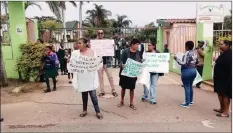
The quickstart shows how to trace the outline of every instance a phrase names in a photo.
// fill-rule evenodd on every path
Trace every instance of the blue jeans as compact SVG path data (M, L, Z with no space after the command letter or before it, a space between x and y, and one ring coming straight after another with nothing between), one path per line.
M149 88L150 92L150 102L156 102L156 93L155 90L156 92L156 87L159 76L159 74L150 74L150 90ZM142 97L143 99L147 99L148 97L148 92L149 94L148 88L144 85L143 84L144 88L144 95Z
M181 77L183 84L185 92L185 104L190 104L190 102L193 102L193 89L192 85L194 80L196 76L196 68L190 68L182 70L181 71Z
M87 111L88 99L88 94L89 92L94 108L96 113L100 113L100 110L98 105L98 101L96 93L96 90L91 90L93 91L82 92L82 96L83 106L83 111Z

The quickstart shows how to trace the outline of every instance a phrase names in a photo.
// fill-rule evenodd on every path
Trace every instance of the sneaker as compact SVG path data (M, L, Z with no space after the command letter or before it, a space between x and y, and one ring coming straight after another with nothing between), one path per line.
M144 102L147 100L145 98L141 98L141 101Z
M154 102L150 101L150 104L156 104L158 103Z
M190 102L189 106L190 105L193 105L194 103L195 102Z
M180 106L185 108L189 108L189 104L180 104Z

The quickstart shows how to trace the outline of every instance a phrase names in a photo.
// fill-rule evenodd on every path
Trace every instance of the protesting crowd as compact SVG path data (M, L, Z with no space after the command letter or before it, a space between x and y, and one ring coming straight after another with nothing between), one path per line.
M121 87L120 100L117 107L122 107L125 103L124 99L126 90L129 90L130 99L129 103L129 107L134 110L137 109L134 103L134 92L137 82L143 85L143 93L141 99L142 103L148 101L153 105L157 104L156 97L157 83L160 77L169 72L169 62L170 58L173 58L179 66L181 71L181 78L184 89L184 102L180 104L181 107L188 108L194 104L193 98L194 96L193 85L195 84L197 88L201 88L201 80L196 80L197 75L202 76L204 65L205 50L204 49L206 42L199 40L196 49L193 41L187 41L185 44L185 54L170 55L167 43L164 46L164 51L159 52L156 48L156 44L152 42L148 43L148 51L139 51L138 49L141 44L140 40L133 38L129 44L129 47L122 50L120 58L119 85ZM69 49L65 49L62 42L59 49L56 53L52 45L46 46L45 52L42 61L44 64L42 72L41 81L46 81L47 89L43 92L47 93L52 91L49 82L49 78L52 78L53 84L53 91L56 91L56 83L59 82L57 79L59 68L61 71L61 75L67 75L68 81L73 87L77 91L82 93L83 111L80 115L81 118L87 116L88 92L90 96L98 119L103 119L99 106L96 89L100 87L100 92L98 96L101 97L105 96L104 80L103 77L105 71L111 87L111 93L114 97L118 96L114 84L114 80L110 70L107 66L107 60L109 56L114 56L114 40L104 38L104 30L97 30L97 38L92 40L81 38L73 45L73 50ZM216 92L218 96L220 105L220 109L214 109L218 117L229 117L229 108L232 95L232 54L231 47L232 43L231 41L223 40L220 44L221 55L217 58L212 58L215 63L213 76L214 84L214 92Z

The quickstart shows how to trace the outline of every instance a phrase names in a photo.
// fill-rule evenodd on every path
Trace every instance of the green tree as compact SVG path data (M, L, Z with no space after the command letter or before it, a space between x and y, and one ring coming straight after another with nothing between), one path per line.
M25 4L25 10L30 6L35 6L39 8L41 10L42 10L41 6L35 2L33 1L26 1Z
M66 9L66 5L65 1L46 1L46 2L48 5L50 9L54 14L57 18L57 19L61 20L62 16L61 11L63 9L65 10ZM42 7L38 4L36 3L38 2L29 1L25 1L25 9L26 9L31 6L37 6L40 10L41 8ZM7 10L7 2L5 1L4 0L2 5L5 10ZM77 7L76 3L73 1L69 1L73 6Z
M129 27L130 24L132 24L132 21L127 19L128 17L125 15L117 15L117 20L114 21L113 19L112 27L116 28L115 29L114 32L119 34L123 34L122 31L123 28L125 28Z
M94 4L94 9L90 10L87 10L86 13L87 14L89 15L86 20L86 22L90 23L93 27L103 27L107 25L106 23L108 22L106 21L109 15L110 17L112 13L110 13L112 12L103 8L103 5L100 5Z
M233 29L232 28L232 11L231 9L230 12L231 15L228 15L224 17L224 29L229 30Z

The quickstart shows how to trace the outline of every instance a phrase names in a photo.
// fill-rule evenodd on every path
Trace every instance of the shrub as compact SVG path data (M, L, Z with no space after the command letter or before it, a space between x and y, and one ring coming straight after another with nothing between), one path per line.
M42 66L43 65L41 61L41 57L42 57L44 53L45 46L44 44L36 43L27 43L25 44L21 44L20 46L20 50L22 53L21 57L18 59L17 60L16 65L16 69L19 73L20 80L27 81L29 81L30 77L34 78L34 80L36 80L39 74L39 71Z

